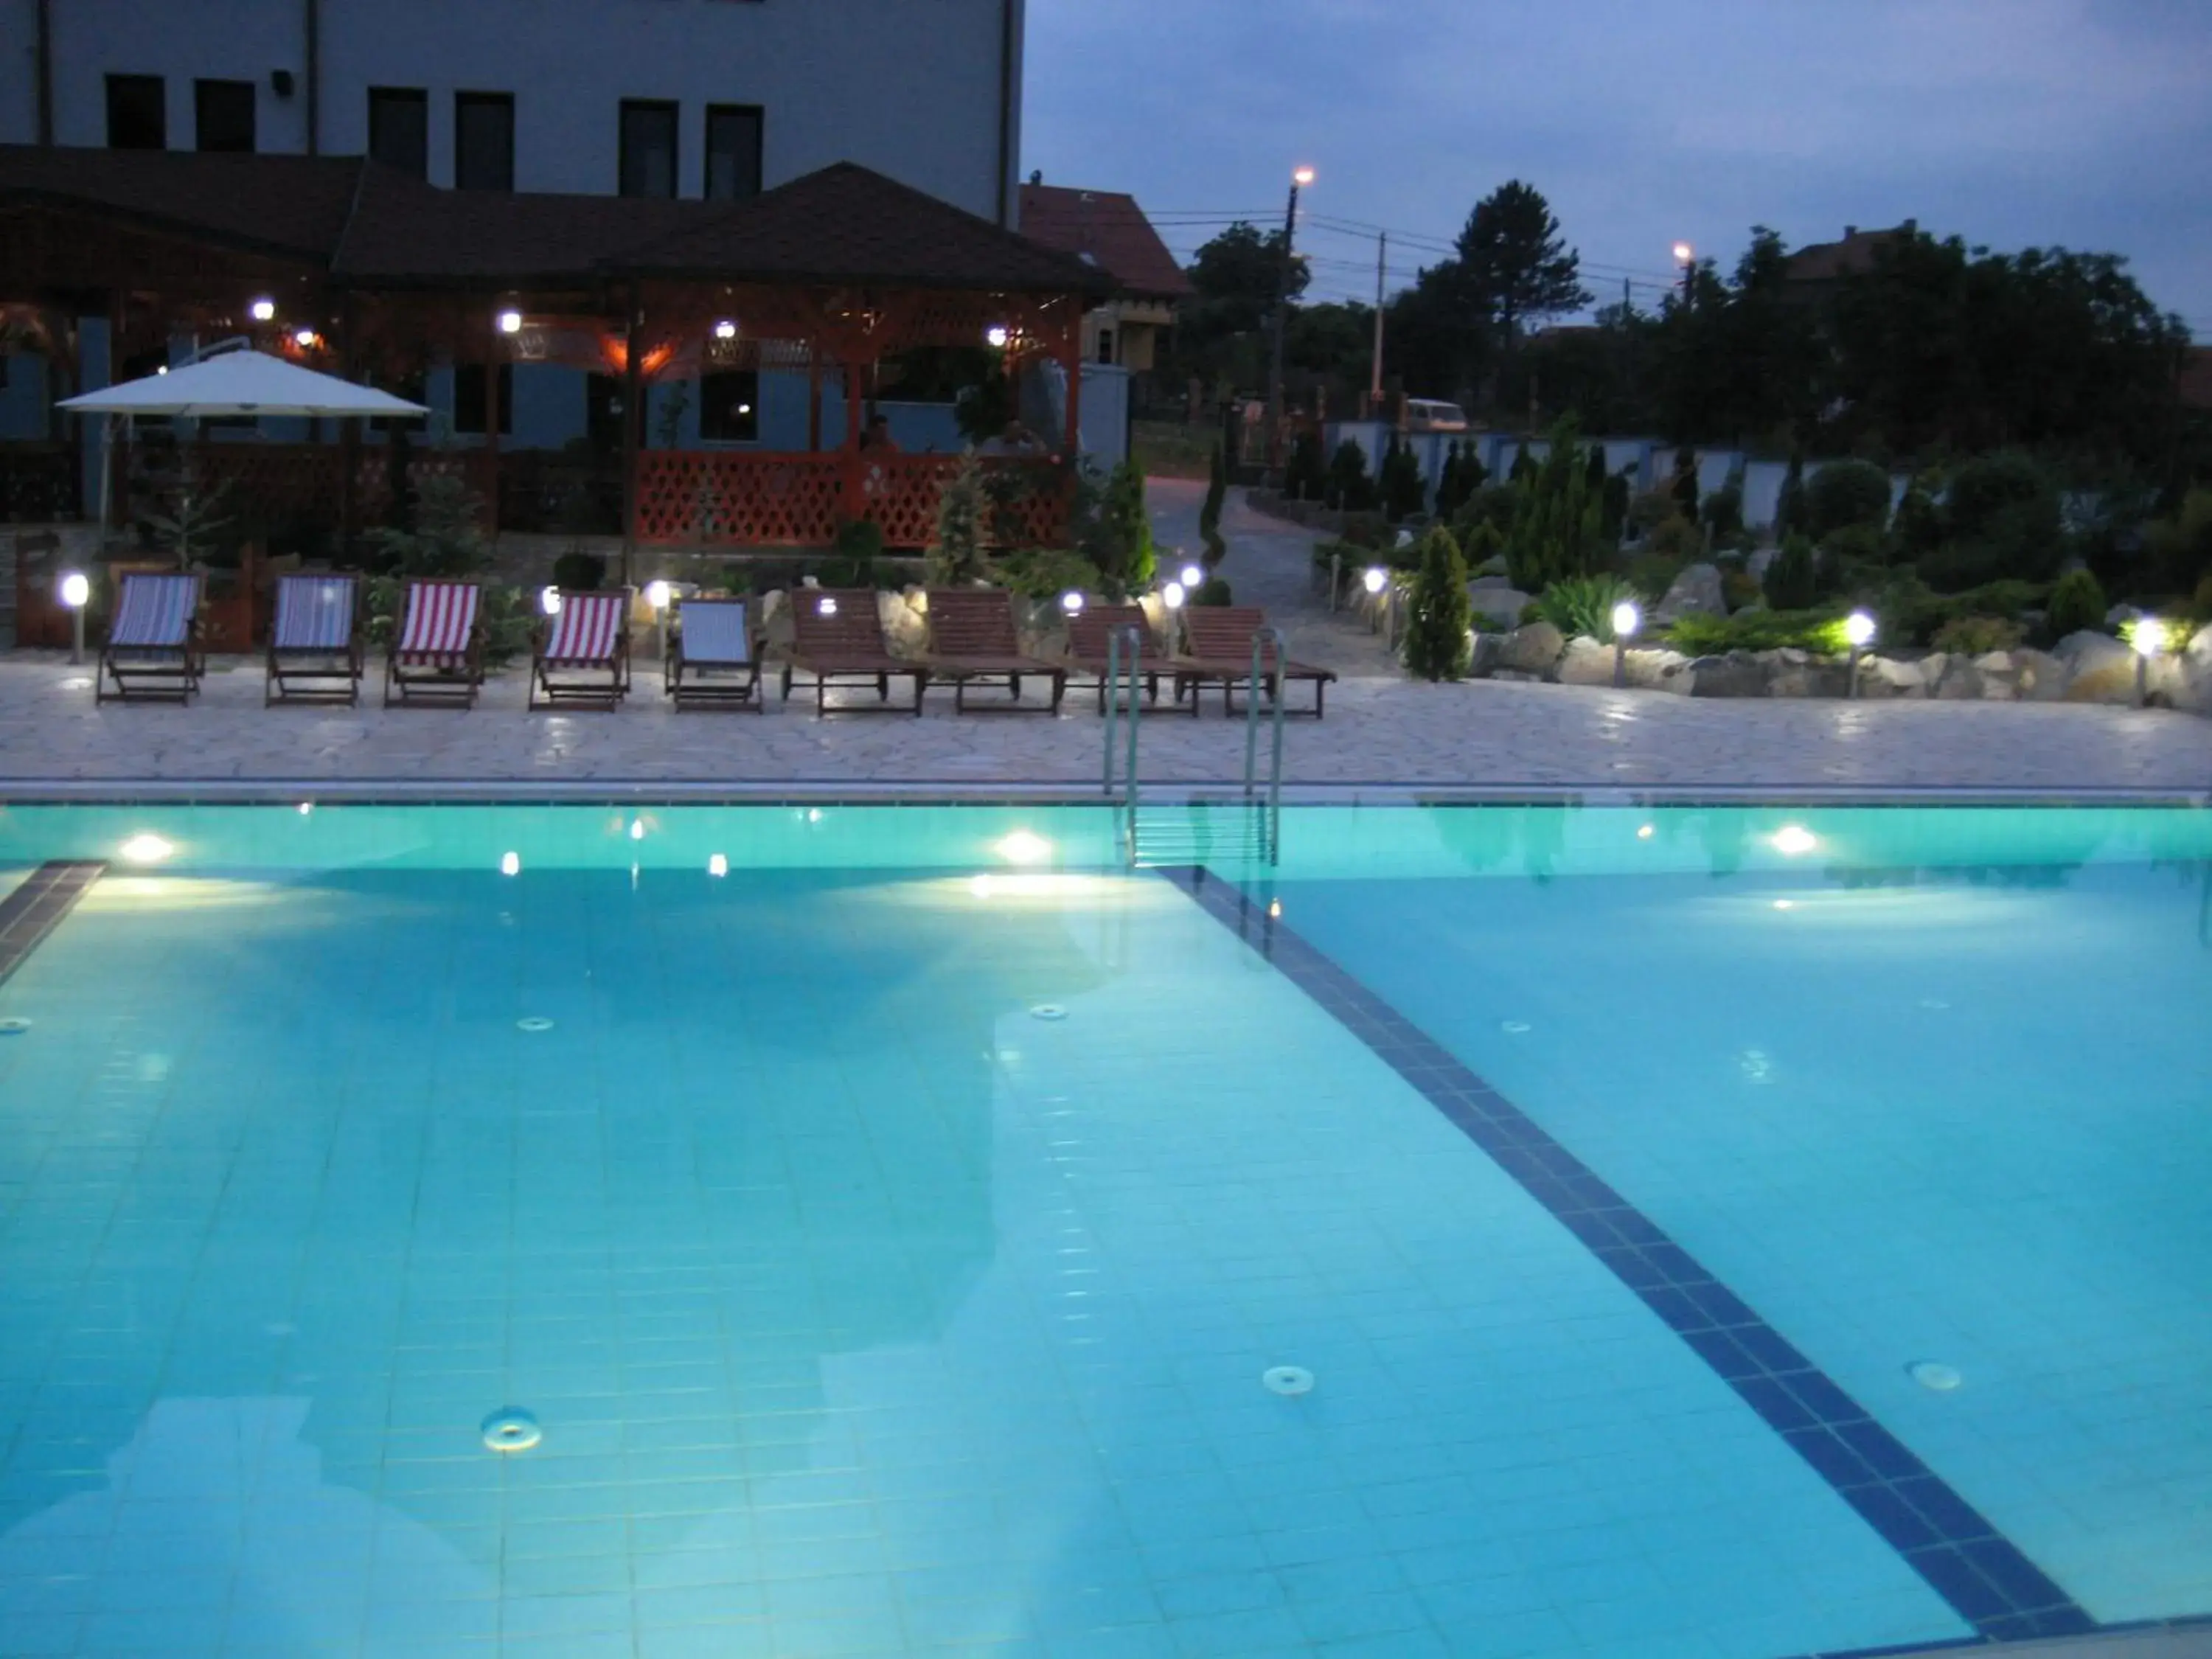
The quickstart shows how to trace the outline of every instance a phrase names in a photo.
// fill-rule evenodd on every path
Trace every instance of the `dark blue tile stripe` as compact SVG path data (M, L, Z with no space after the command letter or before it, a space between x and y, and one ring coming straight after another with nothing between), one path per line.
M41 865L0 901L0 982L4 982L64 918L107 866L100 861L53 861Z
M1688 1345L1969 1623L1985 1643L2093 1632L2097 1625L2064 1591L1844 1390L1634 1206L1483 1079L1241 889L1190 866L1158 871L1256 950L1413 1085L1580 1240Z

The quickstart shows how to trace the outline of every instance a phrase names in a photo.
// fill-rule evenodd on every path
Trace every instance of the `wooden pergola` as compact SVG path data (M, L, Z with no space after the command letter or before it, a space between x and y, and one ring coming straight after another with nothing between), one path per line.
M1048 543L1063 530L1079 428L1081 317L1111 286L1096 269L854 165L837 165L740 204L442 191L361 159L122 152L0 146L0 321L58 366L67 390L83 390L76 319L106 314L111 365L167 349L173 336L235 337L331 372L389 385L434 363L551 362L622 379L622 523L625 543L724 548L826 545L848 520L872 519L891 547L924 546L959 456L861 448L863 412L884 359L918 347L995 347L1010 376L1038 359L1059 364L1066 392L1052 455L986 460L1026 476L1012 496L1021 541ZM203 477L228 477L266 511L326 517L346 530L380 519L390 502L392 458L348 423L321 442L206 441L193 451ZM720 369L747 368L806 376L809 447L781 453L746 445L647 449L641 428L647 387ZM481 447L411 449L411 472L463 471L497 513L502 464L498 374L488 374ZM823 447L823 386L840 389L845 428Z

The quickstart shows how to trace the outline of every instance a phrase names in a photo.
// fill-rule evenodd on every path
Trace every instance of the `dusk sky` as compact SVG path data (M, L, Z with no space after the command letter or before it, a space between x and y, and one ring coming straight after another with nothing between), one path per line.
M1679 239L1731 268L1754 222L1772 226L1792 247L1916 216L1924 228L2009 251L2034 244L2124 253L2152 299L2212 340L2212 0L1030 0L1024 165L1055 183L1133 191L1184 258L1235 212L1278 224L1292 166L1318 169L1304 212L1448 241L1481 194L1516 175L1546 192L1601 301L1618 299L1626 276L1649 307ZM1303 222L1298 246L1316 257L1313 297L1373 297L1375 241ZM1393 287L1437 252L1393 237Z

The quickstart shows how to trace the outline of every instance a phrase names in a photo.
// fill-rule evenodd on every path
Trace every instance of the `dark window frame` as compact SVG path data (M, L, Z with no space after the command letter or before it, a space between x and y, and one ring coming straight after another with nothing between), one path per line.
M702 131L702 194L705 199L740 200L759 194L765 187L765 110L763 106L717 103L706 106ZM736 118L749 118L751 124L750 190L740 188L744 179L736 180L730 190L720 192L715 190L716 131L718 122Z
M453 366L452 396L452 428L457 435L484 436L487 393L486 363L457 363ZM500 414L499 435L503 438L514 435L514 363L501 362L496 365L499 374Z
M373 86L367 88L368 150L371 157L411 176L428 179L429 152L428 94L427 88ZM419 131L412 136L417 155L414 163L390 159L388 152L393 147L388 143L381 148L387 153L380 155L379 137L380 111L393 113L404 109L413 113L419 124Z
M453 187L513 194L515 189L516 103L514 94L459 90L454 94ZM502 183L468 183L464 176L469 112L479 109L504 111L506 117L505 177Z
M202 153L254 153L258 148L258 83L252 80L198 78L193 82L194 149ZM236 117L240 110L221 108L222 101L243 96L243 143L236 142L237 133L210 132L210 127ZM211 136L227 142L210 143Z
M168 149L167 118L166 77L156 75L109 73L105 77L106 148L143 150ZM118 143L118 95L125 91L144 92L150 88L156 96L152 118L160 139L158 143Z
M760 441L760 374L753 369L709 370L699 376L697 398L699 435L702 441L720 443L757 443ZM724 418L714 394L714 382L732 383L722 404L732 404L740 399L748 406L745 413Z
M621 196L674 200L680 193L680 140L681 106L676 100L623 99L618 106L617 193ZM665 122L666 149L666 189L631 188L646 164L647 152L633 147L632 118L653 118Z

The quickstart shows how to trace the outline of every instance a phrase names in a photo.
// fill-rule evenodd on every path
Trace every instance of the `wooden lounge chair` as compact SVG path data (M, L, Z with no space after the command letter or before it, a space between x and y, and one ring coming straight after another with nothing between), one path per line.
M873 684L879 693L879 708L890 708L889 682L896 676L910 678L915 689L911 712L919 717L930 672L926 665L892 654L882 630L874 589L799 588L791 590L788 598L793 607L794 643L782 669L781 696L787 701L795 669L813 676L818 714L827 713L826 690L836 685Z
M759 642L752 628L750 603L738 599L688 599L680 602L670 623L671 634L664 652L664 689L677 708L746 707L761 713Z
M358 602L359 581L356 576L316 574L279 576L266 660L264 707L278 702L356 704L364 671Z
M558 609L543 619L535 641L529 701L530 708L575 706L615 710L628 690L630 676L629 614L633 598L631 588L610 590L558 590Z
M400 623L387 658L384 702L452 707L471 707L483 679L480 587L473 582L436 580L410 580L404 597Z
M1109 638L1115 630L1135 627L1136 650L1135 672L1140 678L1147 701L1156 702L1160 676L1173 670L1151 628L1141 605L1091 605L1068 618L1068 667L1072 675L1086 676L1096 681L1097 708L1104 712L1113 658ZM1126 637L1120 666L1123 674L1131 672Z
M1205 685L1217 684L1222 688L1224 713L1234 713L1233 695L1237 687L1249 684L1252 675L1254 635L1267 625L1264 611L1255 607L1188 606L1183 612L1188 653L1172 663L1178 700L1188 690L1195 715ZM1285 681L1309 681L1314 687L1314 706L1308 712L1318 720L1323 714L1326 685L1337 678L1334 671L1292 660L1278 661L1271 642L1262 657L1261 677L1269 700L1281 696Z
M203 581L198 574L128 573L121 576L118 600L101 653L95 684L95 702L109 700L171 700L186 703L197 691L205 667L198 619Z
M1067 677L1065 666L1022 652L1015 623L1012 593L1000 589L931 589L927 594L930 678L954 685L956 713L965 713L964 695L971 683L1006 681L1012 701L993 708L1019 711L1024 678L1048 677L1052 690L1049 706L1023 711L1057 714L1063 698Z

